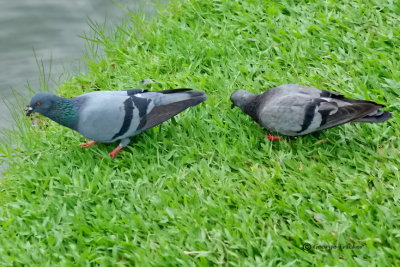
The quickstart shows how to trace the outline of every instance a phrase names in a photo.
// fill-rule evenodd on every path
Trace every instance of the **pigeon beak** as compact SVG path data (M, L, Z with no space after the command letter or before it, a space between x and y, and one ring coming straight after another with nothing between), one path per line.
M26 116L28 116L33 112L33 108L31 107L30 107L27 109Z

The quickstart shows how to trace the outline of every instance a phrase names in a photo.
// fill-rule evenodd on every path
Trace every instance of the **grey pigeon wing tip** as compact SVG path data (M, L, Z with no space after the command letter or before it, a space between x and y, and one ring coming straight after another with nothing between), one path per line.
M344 98L344 102L345 101L349 103L356 104L368 104L373 105L379 108L382 108L387 107L385 105L376 103L376 102L368 100L357 100L348 98Z
M337 112L333 114L328 116L325 124L321 126L318 130L321 130L330 128L344 124L350 122L355 122L363 118L372 112L376 111L379 108L375 105L371 105L370 103L360 103L356 104L347 106L340 107Z
M355 120L352 122L363 122L374 123L383 122L388 120L392 118L393 117L392 113L391 113L387 111L383 111L383 113L379 115L368 116L368 115L360 119Z
M152 128L171 118L180 113L189 107L194 106L203 102L206 98L205 94L202 96L195 97L190 99L161 106L154 107L152 111L146 116L146 123L141 130L142 131Z
M194 89L188 88L178 88L176 89L170 89L158 91L156 91L157 93L168 94L179 93L184 92L191 91Z

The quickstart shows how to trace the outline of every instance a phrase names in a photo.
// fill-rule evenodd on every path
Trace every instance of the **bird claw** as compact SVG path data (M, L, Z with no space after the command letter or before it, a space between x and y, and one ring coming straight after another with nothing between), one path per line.
M266 135L268 136L263 136L266 138L270 141L276 141L281 140L281 137L271 135L271 134Z
M84 148L88 148L94 145L95 143L96 145L96 141L87 141L86 143L82 143L78 145L81 146Z
M120 145L118 146L111 152L109 154L112 158L113 159L116 157L119 151L120 150L124 147Z

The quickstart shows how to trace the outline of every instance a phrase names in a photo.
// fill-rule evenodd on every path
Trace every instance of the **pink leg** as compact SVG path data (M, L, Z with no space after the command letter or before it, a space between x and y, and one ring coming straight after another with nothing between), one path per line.
M266 138L270 141L277 141L281 139L281 137L271 135L271 134L266 135L268 136L263 136Z
M94 145L95 143L96 145L96 141L87 141L86 143L82 143L78 145L81 146L85 148L88 148Z
M120 150L124 147L120 145L118 146L111 152L109 154L113 159L115 158L119 151Z

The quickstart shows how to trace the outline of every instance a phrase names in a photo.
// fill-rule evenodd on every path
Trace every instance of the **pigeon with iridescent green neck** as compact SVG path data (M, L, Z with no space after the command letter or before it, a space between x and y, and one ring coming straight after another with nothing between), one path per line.
M71 99L60 97L52 93L48 93L42 92L38 93L32 98L26 115L36 112L41 114L62 125L77 131L85 137L94 140L80 145L86 148L98 142L105 143L110 143L120 140L120 144L109 154L114 158L117 155L118 151L130 143L130 138L171 118L189 107L194 106L202 102L206 99L206 94L202 91L194 91L184 88L150 92L145 89L132 89L121 91L99 91L87 93Z
M237 106L262 126L268 130L289 136L299 136L330 128L350 122L368 122L372 123L383 122L392 118L391 112L380 110L385 106L371 101L349 99L337 93L296 84L288 84L272 88L261 94L253 94L243 90L237 90L231 95L231 99L233 106ZM279 137L268 135L268 140L279 140Z

